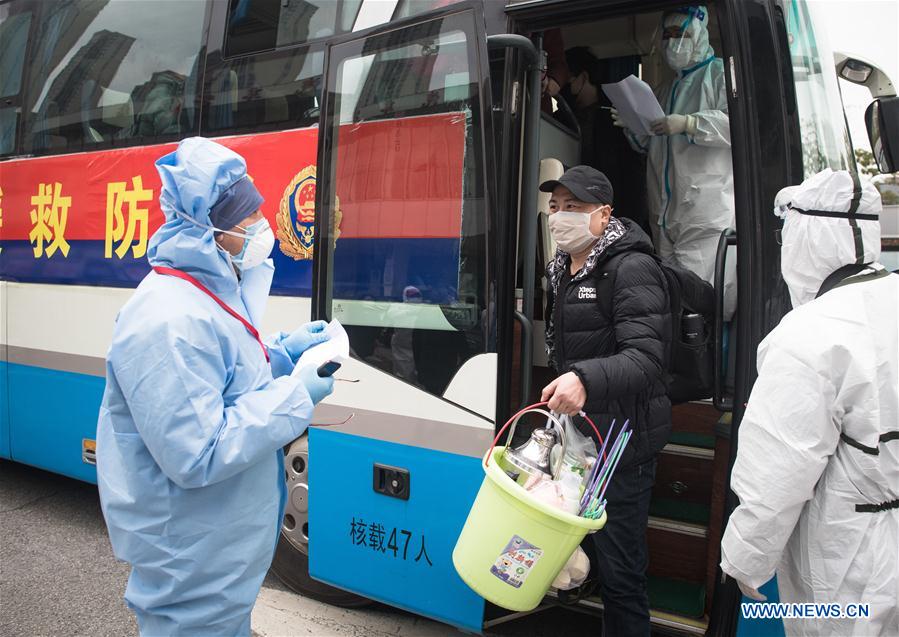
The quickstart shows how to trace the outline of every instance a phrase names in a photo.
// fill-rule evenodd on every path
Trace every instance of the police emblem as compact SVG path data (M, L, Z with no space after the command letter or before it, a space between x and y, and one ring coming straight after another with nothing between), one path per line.
M309 165L296 175L285 190L280 202L280 209L276 219L278 229L276 234L282 252L295 260L313 259L315 207L316 165ZM342 214L339 208L339 200L337 200L335 215L334 241L339 237Z

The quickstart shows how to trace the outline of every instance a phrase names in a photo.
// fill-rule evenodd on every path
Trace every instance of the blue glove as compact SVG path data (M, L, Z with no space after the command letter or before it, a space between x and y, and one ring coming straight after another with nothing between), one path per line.
M324 321L314 321L301 326L283 340L281 344L294 362L309 348L313 346L327 341L329 337L323 332L328 324Z
M314 364L301 368L299 373L299 377L308 393L314 405L319 403L322 399L330 394L333 390L334 380L332 376L323 377L319 377L317 373L317 368Z

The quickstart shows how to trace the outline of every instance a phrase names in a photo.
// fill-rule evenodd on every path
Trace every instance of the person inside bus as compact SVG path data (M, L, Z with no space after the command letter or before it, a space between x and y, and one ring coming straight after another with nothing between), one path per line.
M868 603L870 616L856 619L829 617L783 620L788 635L896 635L899 628L899 410L899 278L879 264L881 199L877 190L869 182L860 189L848 172L826 169L797 186L785 188L775 197L776 213L783 218L781 268L794 307L759 346L756 379L739 432L739 446L730 484L741 502L732 514L722 540L721 570L735 579L746 596L762 601L766 598L757 590L776 573L781 603Z
M682 7L663 15L661 48L667 64L677 75L655 92L667 115L651 123L653 135L642 135L628 129L615 110L611 112L614 124L625 129L632 148L647 155L647 185L650 221L659 256L693 272L713 285L717 248L721 232L734 226L733 177L729 120L723 61L716 56L709 42L708 11L704 5ZM736 302L734 267L727 273L725 297L725 320L732 316Z
M101 503L115 555L132 565L124 599L135 614L142 635L205 634L250 635L250 613L274 554L285 502L283 447L301 435L309 424L314 406L332 391L333 378L319 378L313 366L290 373L303 350L326 339L323 322L305 324L289 335L280 333L263 345L255 328L263 314L274 270L269 255L275 239L259 208L264 200L247 175L245 160L235 152L204 138L188 138L156 162L162 185L159 202L166 220L149 241L148 259L153 268L118 315L106 364L106 387L98 420L97 473Z
M571 105L579 124L581 135L581 163L592 167L604 173L609 179L617 195L616 208L620 214L637 222L646 232L650 231L646 197L643 183L646 162L643 155L634 151L622 135L618 134L608 111L611 103L601 88L601 84L620 81L629 75L637 72L639 58L633 56L600 60L587 47L579 46L565 50L565 59L570 79L560 94Z
M539 190L551 193L548 224L559 249L547 267L548 293L546 340L549 363L559 376L542 390L542 398L554 412L576 415L583 411L590 415L606 438L614 418L619 427L627 420L635 433L606 492L608 520L603 530L593 535L604 607L603 634L611 637L650 636L650 621L646 574L648 557L645 539L651 492L655 478L656 455L666 443L671 428L671 405L666 393L666 353L671 341L670 312L666 279L653 254L653 247L647 234L631 219L612 216L613 188L604 174L584 164L567 170L559 179L543 182Z

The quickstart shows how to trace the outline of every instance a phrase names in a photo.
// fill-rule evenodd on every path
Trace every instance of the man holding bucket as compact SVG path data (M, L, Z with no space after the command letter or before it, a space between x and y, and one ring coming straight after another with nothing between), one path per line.
M549 360L559 376L542 390L542 398L554 412L575 415L584 410L607 438L614 418L617 431L627 419L634 433L606 493L608 519L603 530L593 535L604 607L603 634L611 637L650 636L650 617L646 582L647 550L645 540L651 490L654 483L657 453L665 445L671 426L671 404L666 394L665 357L671 338L668 291L665 276L654 257L651 241L635 222L623 217L612 216L613 189L605 174L587 166L574 166L558 179L542 183L539 190L551 193L548 224L559 249L547 267L548 301L546 312L546 341Z

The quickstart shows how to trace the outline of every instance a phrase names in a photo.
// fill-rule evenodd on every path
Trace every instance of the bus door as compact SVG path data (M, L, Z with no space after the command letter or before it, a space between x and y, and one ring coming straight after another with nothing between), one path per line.
M327 584L471 630L481 631L484 603L456 574L450 556L484 474L479 461L493 438L497 368L495 346L491 196L490 102L483 14L478 3L465 3L335 40L327 49L319 144L313 277L313 318L341 321L349 337L351 357L336 374L335 391L317 410L309 436L309 567L311 576Z

